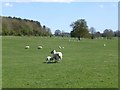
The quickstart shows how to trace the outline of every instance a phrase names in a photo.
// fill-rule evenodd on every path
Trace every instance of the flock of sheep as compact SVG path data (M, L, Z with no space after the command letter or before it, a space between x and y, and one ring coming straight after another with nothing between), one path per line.
M54 61L55 63L61 61L62 59L62 55L63 57L62 52L57 52L56 50L52 50L50 53L53 55L51 56L47 56L46 61L47 63L52 62ZM31 46L27 45L26 44L25 49L29 49L30 47ZM43 47L42 46L38 46L38 49L42 49ZM64 47L59 46L60 49L64 49Z
M30 47L31 46L27 45L26 44L25 49L29 49ZM38 46L38 49L42 49L43 47L42 46Z
M47 56L46 61L47 63L53 61L51 62L55 61L53 62L58 62L62 60L62 55L63 57L62 52L57 52L56 50L52 50L51 52L52 56ZM24 49L29 49L31 47L28 45L24 47L26 48ZM64 49L64 47L59 46L58 45L59 49ZM44 48L41 46L36 47L39 49L40 49ZM107 44L103 44L104 48L106 45Z

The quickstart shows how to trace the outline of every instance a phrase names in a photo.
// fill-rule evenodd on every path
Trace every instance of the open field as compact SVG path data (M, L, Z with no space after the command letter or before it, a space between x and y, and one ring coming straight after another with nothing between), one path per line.
M3 88L96 88L117 88L118 86L118 42L117 38L111 39L113 40L99 39L90 40L92 39L86 39L82 40L79 42L75 39L64 38L56 37L58 38L53 37L49 38L43 37L2 37L2 64L3 62L2 69L2 82ZM63 52L63 60L59 63L49 63L51 64L44 63L45 60L48 55L51 55L49 51L54 50ZM41 49L37 49L38 44L43 46L43 48ZM31 45L29 49L25 49L26 44L27 45ZM59 49L58 46L65 47L64 49ZM106 44L106 46L102 45Z
M2 89L2 37L0 35L0 89Z

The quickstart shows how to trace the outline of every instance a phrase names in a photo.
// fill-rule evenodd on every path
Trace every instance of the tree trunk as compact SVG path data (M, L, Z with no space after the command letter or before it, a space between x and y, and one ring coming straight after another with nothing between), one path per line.
M80 36L78 36L78 40L80 40Z

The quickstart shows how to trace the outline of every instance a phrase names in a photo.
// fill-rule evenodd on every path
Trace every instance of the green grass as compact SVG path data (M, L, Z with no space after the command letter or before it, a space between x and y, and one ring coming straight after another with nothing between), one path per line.
M2 37L0 35L0 89L2 89Z
M37 37L3 37L2 40L2 59L3 64L2 71L2 87L5 88L117 88L118 86L118 42L117 38L115 38L111 40L100 39L96 39L92 40L88 39L81 40L79 43L76 39L71 39L69 43L69 38L63 38L63 39L59 37L57 38L51 37L53 38ZM51 64L43 63L48 55L52 55L50 53L50 51L54 49L57 51L61 51L63 54L63 60L59 63L53 63ZM43 48L38 50L37 46L42 44ZM25 45L30 45L30 49L25 49ZM63 46L66 48L62 49L59 49L58 46ZM104 42L106 45L106 47L103 46Z

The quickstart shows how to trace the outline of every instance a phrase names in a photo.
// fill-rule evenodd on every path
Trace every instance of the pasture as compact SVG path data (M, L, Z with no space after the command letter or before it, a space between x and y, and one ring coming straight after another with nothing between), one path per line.
M2 87L5 88L117 88L118 86L118 39L116 38L111 39L113 40L99 39L93 39L95 40L88 39L84 39L78 42L76 39L72 39L65 37L66 38L56 37L14 37L10 36L12 37L2 37ZM59 63L48 63L50 64L45 63L45 60L48 55L52 55L50 53L50 51L54 49L57 51L61 51L63 54L63 60ZM42 49L38 49L36 48L40 45L44 47ZM26 44L27 45L31 46L30 47L29 49L25 49ZM64 47L64 49L60 49L59 46ZM106 46L103 45L106 44Z

